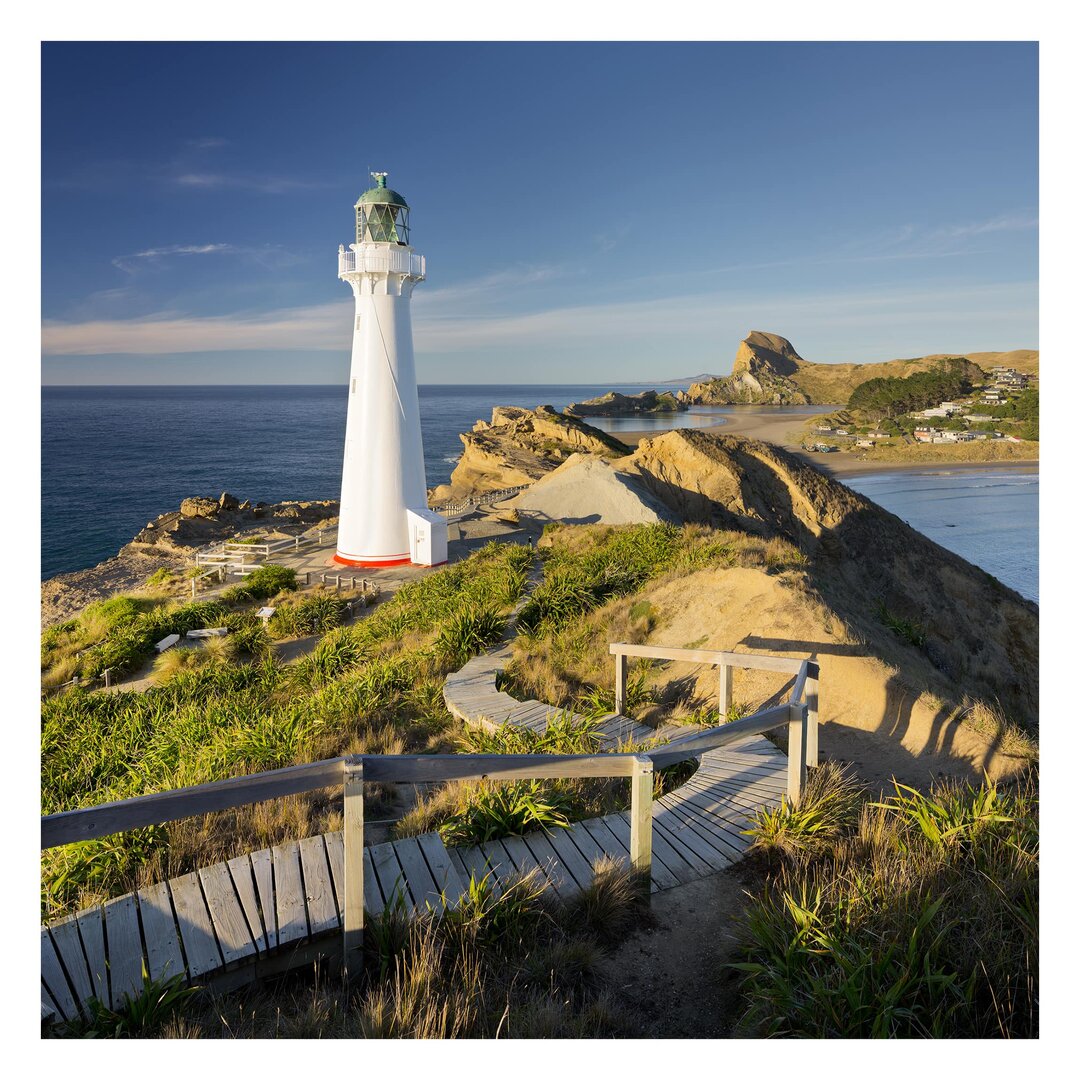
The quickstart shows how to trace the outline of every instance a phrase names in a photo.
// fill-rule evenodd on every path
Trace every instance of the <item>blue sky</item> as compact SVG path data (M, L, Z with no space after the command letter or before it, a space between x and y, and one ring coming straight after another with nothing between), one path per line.
M414 334L422 382L589 382L667 379L703 371L727 372L739 340L752 328L784 334L811 361L867 361L930 353L1037 347L1037 50L1034 44L739 44L47 44L43 52L43 380L48 383L344 383L349 360L351 293L336 277L336 246L352 240L352 207L371 169L386 169L413 206L413 243L428 258L428 280L414 294Z

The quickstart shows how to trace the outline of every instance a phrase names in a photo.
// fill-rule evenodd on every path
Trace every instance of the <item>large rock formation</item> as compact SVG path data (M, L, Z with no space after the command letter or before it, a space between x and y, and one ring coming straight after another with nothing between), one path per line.
M669 413L686 410L689 406L684 392L647 390L637 394L627 395L612 391L599 397L567 406L563 413L573 416L621 416L650 415L660 413Z
M758 331L752 331L739 346L730 376L707 383L694 383L687 392L686 399L693 404L769 404L784 405L809 403L809 399L791 379L805 363L786 338Z
M451 476L450 483L433 489L429 497L436 503L475 494L528 484L551 472L573 454L580 453L615 458L628 454L631 449L614 438L574 417L562 415L546 404L534 410L510 407L497 407L493 410L491 422L477 421L471 432L460 434L464 451Z
M815 363L804 360L785 337L760 331L752 331L739 346L730 376L692 385L686 393L688 404L708 405L727 404L846 404L856 386L871 379L905 377L917 372L930 370L943 360L955 358L940 354L878 363L856 364ZM1038 371L1038 353L1031 350L1019 350L1008 353L973 353L966 356L973 381L982 381L983 369L997 365L1012 366L1021 371Z

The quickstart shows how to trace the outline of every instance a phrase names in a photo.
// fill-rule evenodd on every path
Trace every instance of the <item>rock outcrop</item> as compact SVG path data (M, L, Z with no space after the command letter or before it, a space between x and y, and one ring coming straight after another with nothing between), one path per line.
M613 391L596 398L579 403L573 403L563 410L566 415L586 417L591 416L612 417L661 414L687 410L689 406L684 392L647 390L637 394L626 395Z
M791 379L805 363L788 340L781 336L753 330L740 344L730 376L705 383L694 383L686 393L686 399L693 404L711 405L722 404L768 404L785 405L809 403L809 398Z
M945 359L956 359L942 354L877 363L857 364L814 363L804 360L785 337L770 333L753 330L740 344L730 376L693 384L685 394L686 402L697 405L742 404L846 404L856 386L871 379L904 377L932 369ZM974 353L967 356L972 381L982 381L984 368L1000 364L1025 371L1038 370L1038 354L1029 349L1008 353Z
M255 524L268 531L284 525L294 532L296 525L309 525L336 517L338 512L338 501L286 501L276 504L241 502L225 491L219 498L193 497L182 500L179 510L164 514L147 524L120 553L184 558L196 548L217 540L224 539Z
M551 406L543 405L533 410L513 407L495 407L490 422L477 421L472 431L459 435L465 449L453 472L448 485L441 485L430 492L431 501L438 503L469 495L529 484L555 469L573 454L578 453L614 458L630 454L630 448L603 432L576 418L558 413Z

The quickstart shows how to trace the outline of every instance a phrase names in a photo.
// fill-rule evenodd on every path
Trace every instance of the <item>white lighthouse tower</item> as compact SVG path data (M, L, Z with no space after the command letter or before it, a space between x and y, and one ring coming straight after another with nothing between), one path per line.
M425 278L425 260L409 246L409 207L402 196L386 186L386 173L372 173L377 185L363 193L356 204L356 243L339 247L339 278L351 286L356 300L336 562L354 566L379 567L413 562L426 565L446 562L446 520L427 509L426 483L409 305L413 288Z

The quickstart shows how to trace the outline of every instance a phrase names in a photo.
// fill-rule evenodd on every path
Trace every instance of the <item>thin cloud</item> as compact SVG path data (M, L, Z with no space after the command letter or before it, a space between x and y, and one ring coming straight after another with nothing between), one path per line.
M181 187L198 190L232 189L253 191L266 194L282 194L294 191L319 189L331 186L326 182L284 177L265 177L231 174L185 172L172 177L172 182Z
M179 244L154 247L130 254L115 257L111 260L113 265L131 275L137 274L142 270L150 268L159 269L171 258L210 255L226 255L246 258L268 268L275 268L293 265L304 260L274 245L268 245L256 248L240 246L229 243L208 243L204 244Z
M646 339L670 346L716 339L725 325L766 326L782 331L796 325L803 329L864 328L872 334L882 325L902 324L906 327L987 326L1030 321L1033 336L1037 322L1036 286L1032 281L981 286L875 290L748 296L720 293L549 309L533 313L493 316L474 313L456 315L418 314L413 325L418 351L434 354L471 353L488 349L549 348L630 344ZM345 299L331 303L283 310L208 317L166 312L131 320L46 321L42 334L43 352L48 355L162 354L261 350L348 351L352 305Z

